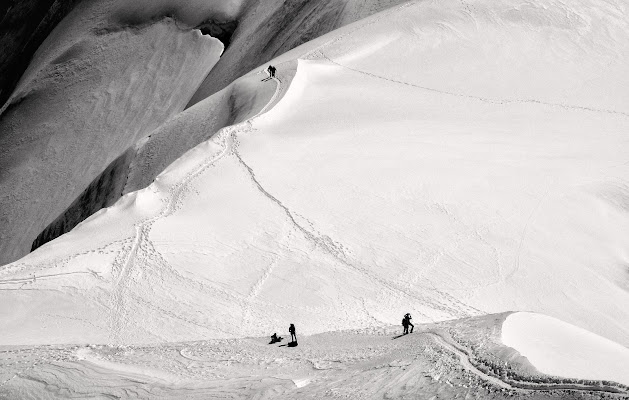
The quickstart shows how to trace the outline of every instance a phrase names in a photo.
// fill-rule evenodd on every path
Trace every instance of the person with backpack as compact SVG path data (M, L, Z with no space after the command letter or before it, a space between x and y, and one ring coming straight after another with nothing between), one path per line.
M409 325L411 328L411 333L413 332L414 326L411 322L411 320L412 318L410 313L406 313L404 316L402 323L404 329L403 334L407 334L409 333L408 331Z
M289 331L291 335L291 341L293 342L297 342L296 335L296 330L294 324L291 323L289 327Z
M261 81L265 82L263 81L268 81L274 78L275 78L276 68L273 66L271 65L270 64L266 70L269 76Z

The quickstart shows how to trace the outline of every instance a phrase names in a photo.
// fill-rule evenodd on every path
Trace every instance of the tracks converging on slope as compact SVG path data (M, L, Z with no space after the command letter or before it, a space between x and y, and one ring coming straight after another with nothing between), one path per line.
M221 148L218 152L209 156L188 173L176 184L169 188L164 204L158 214L144 219L134 225L136 232L131 241L131 246L127 249L123 249L116 259L112 269L117 272L113 282L109 320L110 320L110 336L112 341L118 344L124 341L122 336L124 328L128 322L127 317L128 311L125 305L128 289L133 279L132 272L139 252L145 247L150 247L153 253L157 252L149 237L151 229L156 222L169 216L181 208L183 199L191 183L213 165L226 156L233 152L233 145L236 133L251 130L252 121L267 110L267 107L275 101L281 89L281 83L279 79L273 78L277 83L276 89L271 99L256 115L241 123L223 128L211 139ZM163 265L165 260L160 256Z

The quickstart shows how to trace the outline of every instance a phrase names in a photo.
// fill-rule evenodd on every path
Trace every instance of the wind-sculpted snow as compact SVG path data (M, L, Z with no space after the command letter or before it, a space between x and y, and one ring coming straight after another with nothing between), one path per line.
M530 313L516 313L507 317L502 328L502 341L506 345L514 348L525 357L541 372L546 374L579 379L602 380L609 380L618 382L629 386L629 349L609 340L551 317Z
M128 194L112 207L102 210L70 232L1 271L0 309L12 316L0 328L3 344L93 343L128 344L265 336L295 322L301 335L396 324L405 312L412 312L417 324L522 308L548 314L627 346L629 342L629 294L626 287L626 238L629 234L629 216L624 202L628 175L626 134L629 123L622 101L627 80L618 70L628 44L619 9L605 3L582 1L573 6L541 0L519 8L508 2L411 2L350 25L275 59L279 79L252 84L265 76L261 67L246 77L247 91L262 90L265 107L246 108L246 120L224 128L173 162L147 188ZM524 358L501 346L499 355L484 364L446 335L430 339L477 378L506 390L522 389L516 379L532 368ZM202 139L203 106L201 102L157 134L167 138L178 132ZM561 388L591 392L593 383L561 382ZM516 360L518 376L500 375L505 361ZM574 83L573 72L586 83L589 71L597 89ZM604 30L577 21L596 19L609 22ZM178 142L171 154L155 139L166 158L186 147ZM289 87L282 73L293 68L298 65ZM533 43L545 43L545 52L529 51ZM573 64L583 59L589 67L577 72ZM485 64L498 84L493 88L491 76L479 72ZM532 6L547 7L544 14L533 14ZM541 75L525 74L525 63ZM502 76L517 72L523 75L517 80ZM596 80L608 72L615 80ZM148 160L146 171L159 171ZM207 122L210 131L220 125ZM471 74L460 63L478 72Z
M500 352L508 349L486 334L486 330L499 329L500 315L417 327L413 335L399 336L399 329L390 327L376 329L333 332L300 338L299 347L289 348L282 342L270 346L266 338L229 339L118 347L97 345L81 346L0 347L0 398L30 397L35 398L84 398L91 397L114 398L165 399L251 398L263 399L388 398L434 398L498 399L517 398L554 399L620 399L627 396L627 389L615 383L593 382L589 385L578 382L563 382L549 377L544 383L503 381L510 368L505 362L485 373L485 365L475 364L480 356L488 353L476 339L482 338Z
M138 140L182 110L196 88L218 59L223 48L220 42L197 31L182 29L171 19L166 19L134 29L100 30L107 3L85 2L76 7L56 28L38 51L0 117L0 257L1 265L28 253L34 240L44 228L66 210L104 169Z

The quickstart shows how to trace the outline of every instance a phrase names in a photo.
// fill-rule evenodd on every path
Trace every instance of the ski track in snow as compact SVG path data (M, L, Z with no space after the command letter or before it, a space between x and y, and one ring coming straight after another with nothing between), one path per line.
M145 253L147 248L161 261L162 269L168 264L155 247L149 238L151 229L156 222L171 215L181 208L186 193L189 189L190 184L210 167L226 156L235 153L233 144L237 133L248 131L252 130L252 121L267 110L270 105L275 101L282 88L280 80L276 78L272 78L277 84L275 92L269 102L256 115L241 123L223 128L214 135L216 141L222 146L222 150L206 159L189 173L177 184L170 187L165 203L158 215L146 219L135 224L136 233L131 246L129 250L122 249L113 266L113 271L117 271L117 275L114 279L111 298L110 318L110 336L113 343L120 344L124 342L122 332L128 323L127 319L128 311L125 303L128 289L133 281L132 273L140 252ZM141 301L141 296L134 296L136 301ZM189 320L185 321L200 326L204 326ZM172 313L172 316L178 319L182 319ZM242 299L238 299L238 303L242 303ZM174 268L168 268L174 272ZM145 301L143 305L148 305Z
M629 113L621 111L605 109L558 103L554 103L546 102L534 99L520 99L498 98L492 98L465 94L446 91L434 88L427 87L408 82L398 80L370 72L354 68L340 63L332 59L323 53L319 53L321 57L342 68L353 71L372 78L383 80L398 84L412 87L426 91L451 96L470 99L492 104L500 105L519 104L534 104L542 106L555 107L571 110L583 111L616 115L623 117L629 117Z
M243 159L237 150L238 144L236 139L233 151L239 162L248 173L256 188L267 198L281 208L295 228L299 231L316 247L330 255L342 265L357 272L388 289L393 293L401 293L420 302L430 308L441 311L454 317L463 317L483 314L483 311L463 303L449 294L439 290L434 287L427 289L432 291L442 298L442 302L435 302L433 298L424 297L410 292L399 285L382 278L371 272L366 268L350 261L344 246L325 235L313 233L315 230L312 223L306 219L312 230L307 229L297 221L296 214L277 198L265 189L256 176L254 171ZM403 4L381 13L377 17L356 26L355 28L331 39L304 54L298 58L309 60L324 59L329 60L323 52L324 47L340 42L347 37L376 23L388 16L417 3L417 1L412 1ZM266 111L267 107L274 103L274 98L279 93L279 89L272 99L258 115ZM368 312L367 318L373 318ZM250 123L248 133L252 130ZM250 121L256 118L256 114ZM425 317L429 316L420 313Z
M257 178L252 168L245 162L237 151L237 145L233 148L233 153L239 162L248 173L252 181L258 190L267 198L282 209L288 219L298 231L302 233L304 237L314 245L314 247L320 249L329 255L342 265L366 277L379 286L383 287L394 293L401 293L420 302L431 308L438 310L455 317L462 317L481 314L480 310L475 309L461 302L450 295L438 290L433 286L432 290L445 300L441 302L435 302L433 298L424 297L410 291L398 284L385 279L370 271L368 268L350 260L344 251L343 246L326 235L316 234L308 230L296 221L292 211L278 199L266 190Z
M284 243L289 243L293 233L289 231L286 236L279 241L277 243L280 248L280 252L272 252L273 256L272 256L269 264L260 277L251 288L245 300L245 304L243 310L243 320L242 325L246 331L247 328L252 321L253 305L256 299L267 281L271 276L282 256L281 252L281 248L285 246Z

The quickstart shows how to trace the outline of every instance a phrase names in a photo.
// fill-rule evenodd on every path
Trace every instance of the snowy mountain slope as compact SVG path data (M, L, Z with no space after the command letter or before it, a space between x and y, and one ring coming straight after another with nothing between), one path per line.
M231 39L231 43L217 64L208 75L191 100L189 107L222 89L239 77L262 64L300 45L338 28L403 3L403 0L295 0L291 1L275 0L251 0L246 4L238 18L238 26Z
M124 194L147 187L167 166L191 148L208 139L220 129L228 125L241 122L259 111L271 98L275 91L275 83L269 82L265 85L260 84L260 71L254 75L242 77L220 92L205 100L197 106L178 114L142 139L116 159L99 175L67 209L41 232L33 244L33 250L69 231L99 209L113 205ZM182 129L186 132L183 136Z
M196 102L223 88L256 66L272 57L333 29L396 4L401 0L353 0L247 1L243 0L217 1L188 0L175 2L168 0L155 1L87 0L57 27L40 48L9 103L14 113L4 127L11 136L6 145L10 147L33 132L43 130L35 123L8 128L14 120L33 119L27 115L32 107L20 101L34 76L43 69L55 69L56 61L69 57L75 61L84 60L80 67L80 73L72 66L54 80L37 78L39 87L49 92L80 82L85 87L89 81L98 90L102 62L76 43L95 35L110 43L104 53L109 63L120 69L118 57L111 49L128 45L110 40L113 34L124 32L133 34L168 20L184 32L195 28L220 39L228 49L213 75L207 78L195 97ZM139 128L141 132L128 132L128 121L108 121L105 131L116 131L115 146L109 146L102 159L93 159L87 167L80 163L69 164L62 160L55 159L38 162L36 143L41 144L42 138L22 149L22 167L33 169L36 176L43 164L50 164L48 170L61 174L60 178L51 177L41 182L33 182L32 188L24 189L12 181L5 184L4 220L9 228L0 240L3 250L0 263L6 263L71 229L79 222L99 209L110 204L120 196L134 151L144 143L135 143L174 114L161 112ZM161 96L173 95L173 100L188 100L208 71L213 68L215 60L207 61L202 55L193 61L188 59L195 51L170 51L173 59L163 58L154 74L145 74L142 65L123 65L125 72L134 71L148 83L165 87L160 81L171 77L179 68L180 54L187 53L186 62L199 62L198 66L187 70L188 79L184 85L173 82L178 91L165 90ZM58 146L71 147L77 135L92 148L100 148L102 144L101 131L88 123L79 129L72 119L53 123ZM66 98L37 103L37 108L46 109L63 104L69 105ZM68 112L79 120L94 118L95 111L88 115L82 110L64 110L58 112ZM90 171L80 177L68 176L67 168ZM34 198L51 197L53 206L37 203ZM11 196L21 198L19 207L9 204ZM174 158L170 155L152 165L163 165ZM143 43L130 41L129 45L147 50ZM20 181L25 171L10 171ZM88 104L95 102L91 97L77 102ZM184 151L196 145L198 141L188 140L189 146ZM48 137L50 132L44 130L43 135ZM66 56L60 54L68 49Z
M127 397L154 399L254 398L258 399L311 398L317 399L328 398L435 398L499 399L514 398L554 399L610 399L626 397L627 388L617 384L542 376L523 358L516 364L507 356L514 352L499 341L501 326L507 315L502 314L415 327L413 335L401 336L399 328L387 327L375 329L332 332L311 336L299 335L299 347L289 348L285 341L271 345L266 338L251 338L172 343L156 345L113 347L97 345L82 346L4 347L0 349L0 398ZM527 369L523 373L516 371L513 366Z
M136 28L111 27L107 21L111 2L90 1L79 4L55 29L40 48L3 111L0 123L0 218L2 229L0 240L0 263L11 261L27 253L38 233L69 206L72 202L105 167L135 142L182 109L219 56L223 47L219 41L197 31L182 29L171 18Z
M124 190L125 194L149 186L157 176L176 160L190 149L207 140L224 127L241 123L270 107L279 99L290 82L294 68L287 68L279 75L282 80L282 86L278 88L277 84L274 80L261 81L268 78L268 74L257 70L238 79L226 88L215 95L211 96L197 105L182 112L153 132L144 142L140 143L132 164L129 168L127 182ZM186 135L181 135L181 130L186 131ZM194 130L189 129L194 126Z
M319 39L274 61L282 71L283 63L300 56L298 69L282 99L265 113L222 131L176 160L149 188L127 195L113 207L101 211L69 233L2 270L1 307L8 322L1 327L3 344L90 343L135 343L265 334L292 320L306 333L395 323L407 309L424 322L510 309L528 309L548 313L626 345L629 341L625 269L629 222L622 198L626 184L625 137L629 120L622 109L604 109L621 103L615 96L589 98L587 105L553 103L557 90L570 90L573 80L560 69L552 84L547 82L537 99L493 98L464 86L458 94L437 78L428 87L417 64L425 59L424 47L412 45L442 34L429 49L435 63L446 63L457 44L484 43L497 55L523 48L517 39L547 43L547 48L570 48L572 42L543 40L558 28L540 29L527 23L501 26L502 37L485 43L486 33L505 19L491 20L506 3L489 2L475 14L456 1L433 4L420 1L374 16ZM571 52L555 59L529 52L525 61L570 67ZM537 81L513 81L513 91L531 92ZM486 59L469 50L467 63L481 65ZM550 15L566 13L562 7L542 2ZM604 43L620 55L629 42ZM506 61L493 69L508 73L514 66ZM606 94L626 81L609 81ZM467 83L453 71L451 79ZM378 58L380 71L370 70ZM590 37L592 48L599 37Z

